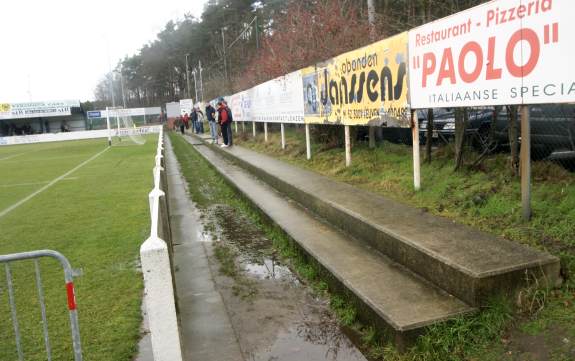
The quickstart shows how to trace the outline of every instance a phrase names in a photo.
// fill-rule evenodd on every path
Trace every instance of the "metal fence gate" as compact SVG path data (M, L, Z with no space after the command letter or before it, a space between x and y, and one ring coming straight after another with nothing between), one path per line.
M12 276L11 263L26 260L34 260L36 285L38 293L38 299L41 310L44 341L48 361L52 360L51 348L46 313L46 309L40 269L38 258L47 257L56 259L63 268L67 295L67 304L69 312L74 355L75 361L82 361L82 355L79 326L76 304L73 280L74 272L67 258L57 251L47 250L39 250L37 251L27 252L4 255L0 255L0 264L4 265L6 275L6 279L11 316L14 332L18 357L19 361L24 361L24 354L21 342L21 338L16 307L14 288Z

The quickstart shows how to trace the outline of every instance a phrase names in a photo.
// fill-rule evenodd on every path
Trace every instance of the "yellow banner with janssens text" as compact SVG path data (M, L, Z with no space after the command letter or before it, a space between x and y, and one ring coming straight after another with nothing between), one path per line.
M408 36L406 32L333 58L327 61L302 70L304 105L304 123L359 125L376 125L392 127L410 127L410 112L408 104L407 57L407 47Z

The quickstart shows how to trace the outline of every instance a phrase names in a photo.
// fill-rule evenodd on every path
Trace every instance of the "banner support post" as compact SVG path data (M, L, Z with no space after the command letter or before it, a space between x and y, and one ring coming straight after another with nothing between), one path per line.
M242 133L245 133L245 121L242 121Z
M308 160L312 159L311 158L311 148L310 135L309 124L305 124L306 145L306 155Z
M284 123L281 123L281 146L284 151L286 147L285 140L285 128Z
M235 132L237 135L238 131L238 127L237 122L233 122L235 123Z
M420 158L419 135L419 127L417 115L417 111L413 109L411 111L411 122L412 136L413 146L412 144L413 152L413 165L414 187L415 191L419 191L421 189L420 172Z
M352 166L351 165L351 147L350 130L349 125L345 125L344 127L345 145L345 161L346 167Z
M252 121L253 135L254 139L256 136L256 126L255 121Z
M268 131L267 122L264 122L264 142L268 143Z
M527 222L531 219L531 157L530 153L531 147L530 120L530 113L528 105L520 105L521 127L521 138L520 161L521 187L522 209L522 214L523 220Z
M369 135L368 133L369 148L373 149L374 148L376 147L375 136L375 127L373 126L369 126Z

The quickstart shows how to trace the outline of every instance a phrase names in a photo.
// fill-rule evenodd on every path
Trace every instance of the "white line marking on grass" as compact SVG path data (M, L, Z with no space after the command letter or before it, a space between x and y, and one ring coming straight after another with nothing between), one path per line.
M14 158L28 153L30 152L22 152L24 153L13 154L15 155L8 156L1 158L0 157L0 161L2 161Z
M0 218L1 218L15 209L21 205L28 201L52 186L61 180L67 177L74 172L90 162L98 157L109 149L111 149L108 147L103 150L89 158L72 169L68 171L62 175L54 179L47 184L31 194L5 209L0 212Z
M5 188L17 187L24 186L41 185L49 183L49 181L45 181L41 182L33 182L25 183L5 184L0 184L0 187ZM61 179L62 181L67 180L76 180L80 177L69 177Z

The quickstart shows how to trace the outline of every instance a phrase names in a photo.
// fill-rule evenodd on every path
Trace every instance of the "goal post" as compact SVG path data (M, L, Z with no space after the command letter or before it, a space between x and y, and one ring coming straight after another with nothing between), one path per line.
M119 144L120 141L129 139L134 143L140 145L145 144L145 138L141 135L132 118L132 109L124 109L119 107L113 108L108 107L106 116L108 132L108 141L111 146L113 142L112 132L113 133L112 127L116 128L115 129L116 138Z

